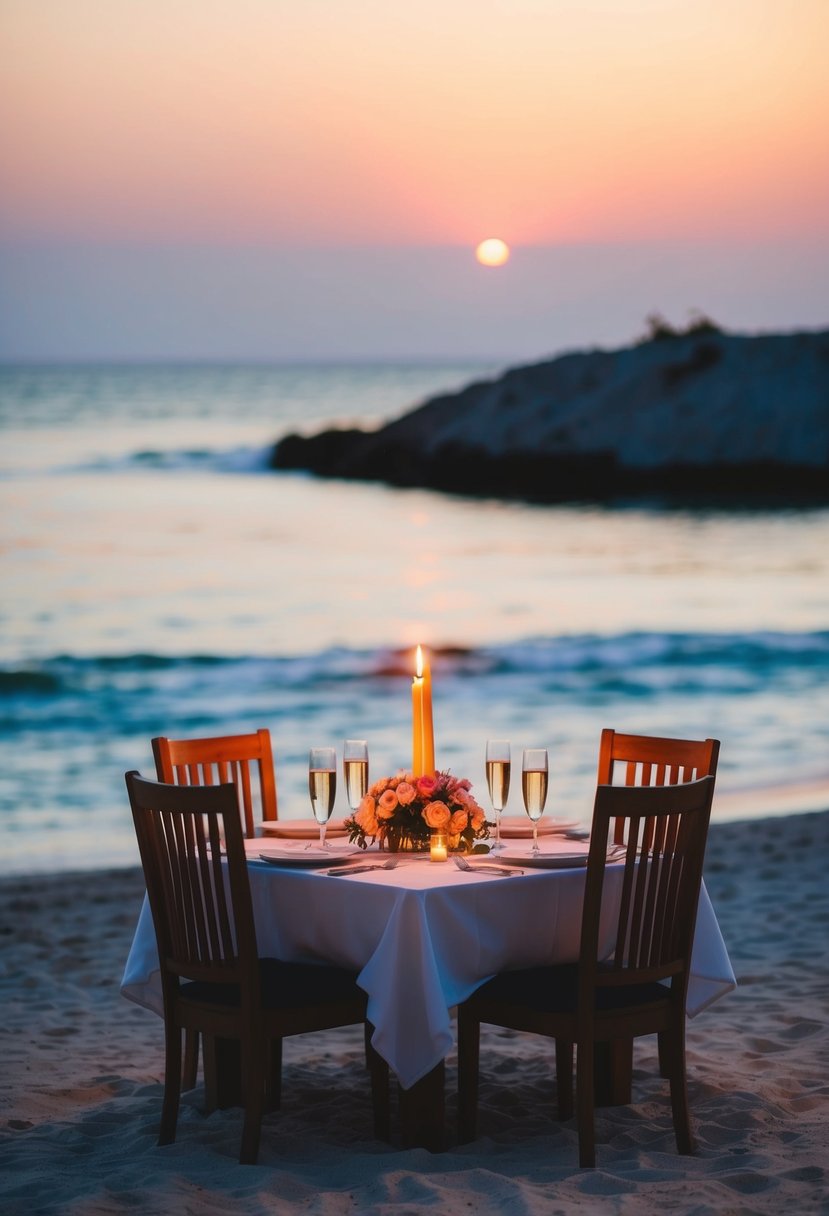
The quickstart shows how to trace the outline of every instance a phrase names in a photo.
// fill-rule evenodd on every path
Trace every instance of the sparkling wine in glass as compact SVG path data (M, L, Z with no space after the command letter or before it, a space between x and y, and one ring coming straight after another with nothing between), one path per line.
M366 740L344 740L343 763L347 800L352 813L358 809L366 793L368 786L368 749Z
M537 834L538 830L538 823L543 813L546 800L548 783L548 755L546 749L525 749L523 753L522 774L522 790L525 809L533 825L533 840L532 855L536 857L539 853Z
M507 803L510 782L511 764L511 753L510 742L503 740L488 740L486 746L486 774L490 798L495 814L496 836L492 851L498 851L503 848L500 838L500 816Z
M320 847L325 849L325 834L327 825L334 803L336 791L336 753L334 747L312 748L309 755L309 792L314 816L320 828Z

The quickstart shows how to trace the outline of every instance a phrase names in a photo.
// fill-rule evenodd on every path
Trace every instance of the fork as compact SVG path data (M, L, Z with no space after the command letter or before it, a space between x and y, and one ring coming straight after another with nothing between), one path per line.
M358 865L357 866L347 865L323 871L327 876L347 876L351 874L356 874L363 873L375 870L393 870L398 864L398 858L391 858L383 863Z
M477 865L473 866L463 857L459 855L453 855L452 859L457 867L464 872L480 872L487 874L506 876L519 875L525 872L519 869L495 866L487 864Z

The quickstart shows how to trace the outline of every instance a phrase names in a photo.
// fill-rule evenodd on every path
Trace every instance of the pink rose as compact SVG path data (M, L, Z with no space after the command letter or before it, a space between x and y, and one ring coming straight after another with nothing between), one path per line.
M417 783L417 791L420 796L426 798L431 798L438 788L438 782L434 776L424 775L418 778Z
M449 832L454 835L458 835L467 828L469 820L466 810L456 810L451 816L449 827Z
M465 808L469 807L474 801L469 793L460 786L453 791L453 801L459 806Z
M396 790L397 798L401 805L405 806L410 804L416 798L416 790L409 782L402 779Z
M377 810L378 817L382 819L388 819L392 817L399 803L397 793L392 789L388 787L381 795L378 801Z
M429 803L422 812L422 816L428 826L435 830L445 830L450 822L451 814L447 806L443 802L435 801Z

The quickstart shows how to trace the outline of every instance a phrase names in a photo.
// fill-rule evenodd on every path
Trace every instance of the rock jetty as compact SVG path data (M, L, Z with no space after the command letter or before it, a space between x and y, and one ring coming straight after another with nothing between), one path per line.
M271 464L276 469L306 470L325 477L377 481L402 487L424 487L457 494L550 502L656 498L660 500L727 500L733 502L829 502L829 331L753 336L725 333L709 322L680 332L655 326L651 338L622 349L573 352L533 365L514 367L500 376L433 399L377 430L328 430L312 436L288 435L274 447Z

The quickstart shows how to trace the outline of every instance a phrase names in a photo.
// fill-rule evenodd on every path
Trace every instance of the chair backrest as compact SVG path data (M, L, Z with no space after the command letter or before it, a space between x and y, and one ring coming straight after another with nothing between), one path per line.
M716 777L720 741L709 738L702 741L627 734L620 733L608 728L602 731L600 743L597 778L597 785L612 785L621 776L625 786L645 785L650 786L675 785L709 776ZM614 837L617 843L623 843L623 827L617 824Z
M235 787L231 784L189 788L146 780L136 772L128 772L125 777L156 935L165 1005L178 987L179 978L224 983L239 983L252 1000L258 996L257 948L244 845Z
M160 782L185 786L212 785L232 782L237 788L239 813L244 821L245 834L251 839L255 834L255 789L258 784L262 820L276 820L278 812L275 776L270 734L266 728L253 733L220 737L172 740L166 737L153 738L152 745L157 777ZM255 764L259 781L252 780L251 770Z
M695 781L665 786L599 786L596 791L585 890L580 957L580 998L592 1010L594 986L632 984L671 979L672 991L684 1004L714 787L713 775ZM625 825L627 842L618 915L612 922L614 947L610 962L599 964L599 942L607 847L612 825L620 821Z

